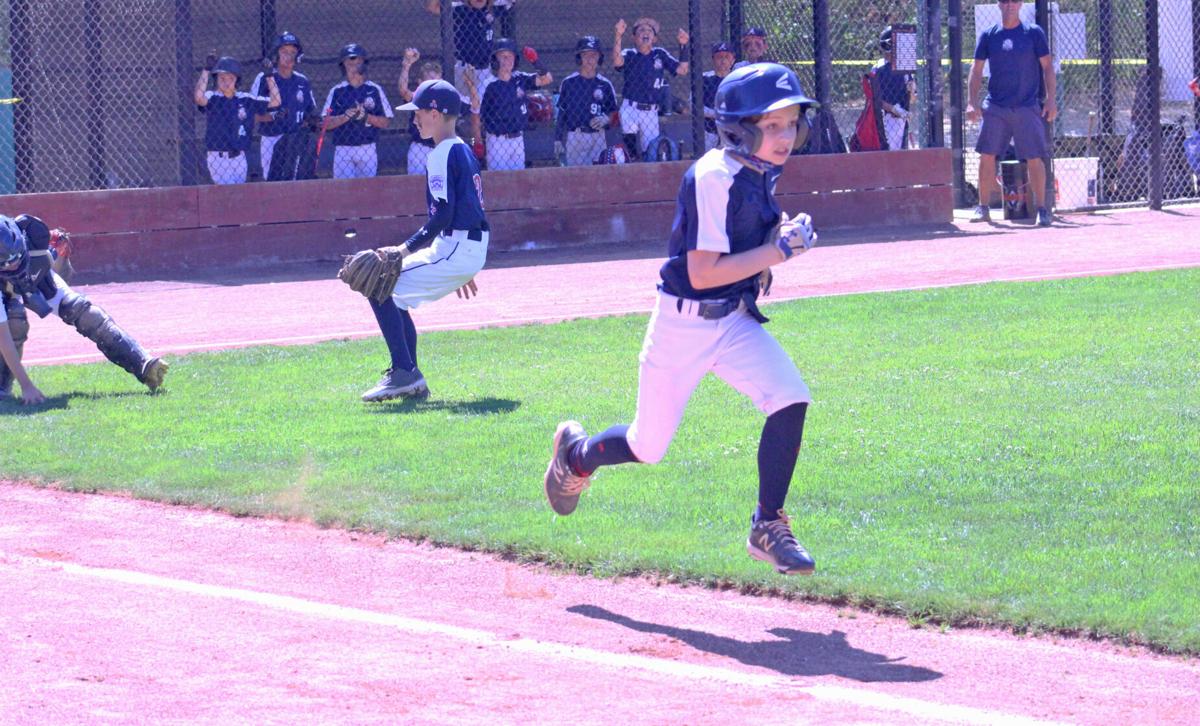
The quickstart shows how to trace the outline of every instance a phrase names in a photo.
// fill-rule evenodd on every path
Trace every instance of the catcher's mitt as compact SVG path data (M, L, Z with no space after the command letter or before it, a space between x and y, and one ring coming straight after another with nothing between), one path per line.
M391 296L402 271L403 260L408 250L402 246L394 246L375 249L363 250L346 257L343 265L338 274L338 278L344 282L353 290L378 303L383 303Z

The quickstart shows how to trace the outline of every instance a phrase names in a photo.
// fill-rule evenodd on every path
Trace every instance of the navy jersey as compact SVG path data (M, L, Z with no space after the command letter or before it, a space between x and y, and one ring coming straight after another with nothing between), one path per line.
M706 113L706 117L704 121L704 127L706 132L716 134L717 130L714 118L709 118L707 114L710 113L715 114L715 96L720 83L723 78L716 75L715 71L705 71L702 77L703 99L703 106Z
M1050 54L1045 32L1037 25L1023 23L1012 29L1005 29L999 23L980 35L974 58L988 61L990 76L988 87L987 104L1008 108L1041 105L1042 79L1041 58Z
M687 270L687 252L695 250L732 254L754 249L764 243L768 233L780 219L781 210L773 194L781 167L763 174L744 166L723 149L713 149L705 154L688 169L681 184L669 245L669 258L660 270L663 291L675 296L692 299L723 299L757 291L757 274L728 285L700 290L692 287Z
M207 115L205 138L205 150L229 152L248 150L255 114L267 112L270 100L266 97L259 97L243 92L238 92L229 99L218 91L206 91L207 105L198 108Z
M301 126L306 115L315 110L315 101L309 79L299 72L293 72L287 79L275 72L274 76L281 98L281 106L273 111L274 120L260 125L259 132L265 136L276 136L298 130ZM269 90L263 73L259 73L251 86L251 94L261 97L269 97Z
M478 161L467 144L456 136L444 140L431 151L427 160L427 183L426 194L430 217L426 224L405 242L411 251L429 246L437 235L452 230L484 230L488 228L483 206L482 183Z
M494 35L493 28L495 17L487 8L477 9L463 5L453 7L454 37L457 60L471 65L478 69L488 69L491 59L492 43Z
M513 72L511 79L507 81L496 78L488 82L481 103L481 115L484 126L489 134L509 134L522 132L526 125L528 110L525 91L537 89L536 74L519 72Z
M587 78L576 72L569 75L561 83L557 106L559 110L556 127L560 140L565 138L566 132L579 130L592 131L589 122L596 116L607 116L617 110L616 95L613 84L605 76L598 74L592 78Z
M382 88L372 81L367 81L356 87L344 80L332 88L328 95L325 106L327 115L334 116L342 114L352 107L361 103L369 114L393 117L393 110ZM332 130L332 141L337 145L353 146L373 143L378 139L379 129L360 120L348 122Z
M879 100L893 105L899 104L907 109L909 102L909 96L907 88L908 81L912 78L912 74L897 72L893 70L890 62L882 61L872 69L875 74L879 92Z
M680 62L664 49L660 47L653 47L649 53L643 55L633 48L622 50L623 65L620 70L624 73L623 99L639 103L660 104L662 100L662 89L669 85L663 75L664 71L675 76Z

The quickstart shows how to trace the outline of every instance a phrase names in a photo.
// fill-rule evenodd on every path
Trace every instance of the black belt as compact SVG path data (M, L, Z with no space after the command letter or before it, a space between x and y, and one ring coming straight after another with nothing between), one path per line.
M653 111L657 110L658 106L657 104L649 103L644 103L629 101L629 103L639 110L646 111Z
M688 300L689 303L695 303L694 313L705 320L719 320L735 312L741 305L741 298L731 298L723 300ZM676 305L678 312L683 312L684 298L677 298Z
M491 135L503 138L512 139L519 138L522 136L522 132L515 132L513 133L495 133L491 134Z
M487 227L483 226L468 230L449 230L449 234L464 233L470 241L482 241L483 237L483 232L487 231Z
M240 151L215 151L221 158L235 159L241 156L242 152Z
M600 133L600 131L590 127L580 127L572 129L571 128L571 132L580 133L585 133L589 134Z

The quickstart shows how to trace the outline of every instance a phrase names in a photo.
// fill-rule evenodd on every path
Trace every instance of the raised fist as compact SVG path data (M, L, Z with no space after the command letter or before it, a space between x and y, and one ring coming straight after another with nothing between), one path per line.
M414 48L407 48L404 52L403 62L408 65L415 64L420 58L420 54L418 50Z
M273 61L269 58L263 58L261 63L262 67L263 74L268 77L272 76L275 70Z
M684 29L680 28L678 31L677 36L678 44L681 46L685 46L688 44L690 36Z
M523 57L530 63L536 65L539 58L538 52L532 46L525 46L522 51Z
M615 31L618 36L623 36L627 29L626 23L623 18L619 19L615 26Z
M204 70L211 72L217 63L218 57L215 48L205 57L204 64Z

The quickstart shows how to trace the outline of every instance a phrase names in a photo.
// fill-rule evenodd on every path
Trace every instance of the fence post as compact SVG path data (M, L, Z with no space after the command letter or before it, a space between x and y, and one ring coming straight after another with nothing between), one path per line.
M1163 140L1161 118L1161 66L1159 42L1159 7L1158 0L1145 0L1145 30L1150 90L1149 94L1151 106L1148 115L1151 124L1149 177L1148 181L1149 193L1149 205L1152 209L1161 210L1163 201Z
M195 109L193 98L194 85L196 81L193 65L193 46L191 0L175 0L175 42L176 80L178 101L179 165L180 185L187 186L197 184L197 171Z
M740 59L740 45L743 34L744 18L744 13L742 0L729 0L729 36L728 40L738 49L735 55Z
M926 107L926 136L924 144L926 148L939 148L944 146L944 115L942 85L941 19L941 0L925 0L926 19L925 58L927 70Z
M1055 144L1055 123L1045 121L1044 126L1049 146L1049 152L1047 157L1043 159L1045 171L1046 186L1039 194L1039 199L1048 210L1053 210L1056 202L1054 170ZM1049 12L1049 0L1035 0L1035 21L1044 31L1052 50L1054 41ZM1032 209L1030 213L1036 213Z
M1098 0L1097 13L1099 53L1100 124L1098 132L1102 135L1109 135L1115 133L1115 125L1114 110L1115 102L1113 68L1113 27L1112 0Z
M703 43L700 0L689 0L689 31L688 56L685 60L689 61L689 73L688 78L691 91L691 125L693 145L693 157L698 158L705 153L703 81L701 61L704 55L699 49Z
M439 20L442 56L442 69L443 77L453 83L457 81L455 74L455 59L453 21L453 13L451 0L440 0L440 9Z
M260 36L261 58L269 57L273 46L277 23L275 4L275 0L260 0Z
M813 0L813 41L814 63L814 86L816 99L824 108L828 106L830 99L830 81L832 73L832 64L831 45L829 35L829 11L828 0Z
M105 171L105 161L106 153L103 114L106 106L102 91L102 83L95 78L87 87L88 109L86 122L87 126L89 183L92 189L103 189L108 187ZM100 12L99 0L87 0L84 4L85 50L85 62L87 67L100 78L107 78L108 74L102 68L102 35L99 19Z
M1200 77L1200 0L1193 0L1192 5L1192 20L1193 28L1192 33L1193 55L1193 77ZM1193 98L1194 128L1200 131L1200 95Z
M29 19L30 0L10 0L10 34L12 73L12 93L14 97L22 100L13 104L14 158L14 193L31 192L34 182L33 171L31 167L34 145L29 138L32 120L30 103L31 93L30 53L33 45Z
M950 121L953 175L956 205L963 206L967 204L965 192L966 187L964 153L965 142L964 127L964 82L962 60L963 43L962 38L962 13L961 0L948 0L947 21L950 66L949 71Z

